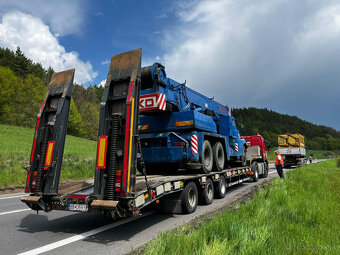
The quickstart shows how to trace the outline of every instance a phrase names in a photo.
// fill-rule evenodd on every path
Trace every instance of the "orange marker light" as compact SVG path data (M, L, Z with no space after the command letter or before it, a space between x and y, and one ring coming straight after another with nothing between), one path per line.
M52 160L53 152L55 144L55 142L53 141L49 141L47 147L46 155L45 160L45 161L44 165L47 166L51 166L52 164Z
M191 121L182 121L174 123L176 124L176 128L177 127L192 126L193 124L193 120L189 120Z
M106 167L106 158L107 146L108 136L100 136L98 141L97 156L96 167L99 169L105 169Z

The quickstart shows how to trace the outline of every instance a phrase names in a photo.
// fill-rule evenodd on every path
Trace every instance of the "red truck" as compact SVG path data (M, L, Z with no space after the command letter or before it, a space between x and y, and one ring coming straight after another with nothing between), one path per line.
M247 161L249 161L249 165L251 166L253 174L253 179L256 183L257 182L259 177L264 178L268 177L268 162L267 153L266 149L269 149L269 146L265 139L259 134L251 136L242 136L243 139L245 139L248 147L247 154Z

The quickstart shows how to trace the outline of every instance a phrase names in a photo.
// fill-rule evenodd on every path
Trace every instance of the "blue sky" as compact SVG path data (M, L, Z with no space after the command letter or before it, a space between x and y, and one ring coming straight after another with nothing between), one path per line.
M165 65L168 76L180 82L186 80L188 86L231 107L253 107L266 108L296 116L314 123L330 126L340 130L340 71L340 2L336 0L309 0L301 1L287 0L194 0L190 1L168 0L125 0L100 1L78 0L29 0L0 0L0 46L15 50L18 45L26 55L46 67L51 66L57 71L76 67L76 82L86 86L102 82L106 77L111 56L117 53L141 47L143 51L143 66L158 61Z
M177 22L173 17L172 9L173 1L169 1L103 1L89 2L85 12L87 13L83 27L79 33L73 34L60 38L60 43L67 48L78 52L80 56L83 56L90 60L95 69L98 73L98 77L93 81L98 84L106 77L111 56L117 53L130 50L136 48L143 48L143 63L149 64L154 61L157 56L161 56L164 52L161 41L164 30L170 29L172 25Z

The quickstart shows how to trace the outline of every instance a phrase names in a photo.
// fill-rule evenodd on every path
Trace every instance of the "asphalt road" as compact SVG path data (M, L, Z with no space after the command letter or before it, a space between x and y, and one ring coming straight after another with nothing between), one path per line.
M258 183L250 182L244 183L228 190L225 198L213 200L213 204L206 206L198 206L195 213L187 215L176 215L164 214L157 212L144 212L140 217L114 221L108 219L103 216L89 213L76 213L60 211L53 211L49 213L40 212L37 214L20 201L21 193L0 195L0 254L18 254L26 252L26 254L121 254L127 253L136 248L153 239L161 232L173 229L196 218L224 207L243 196L251 188L266 181L261 178ZM266 180L271 179L277 177L273 164L270 164L269 176Z

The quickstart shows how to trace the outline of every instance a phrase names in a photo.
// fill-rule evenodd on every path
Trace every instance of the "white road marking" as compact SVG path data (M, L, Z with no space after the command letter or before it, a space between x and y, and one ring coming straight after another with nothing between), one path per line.
M33 210L28 208L26 209L20 209L11 211L3 212L0 213L0 216L10 214L21 212L31 210Z
M21 197L25 194L21 194L21 195L12 196L4 197L0 197L0 200L9 199L14 198Z
M110 229L124 224L143 217L147 216L153 213L154 212L150 212L140 215L142 216L127 218L107 225L82 233L53 243L34 249L18 254L19 255L35 255L39 254L58 248L77 241L81 240L90 236L95 235L102 232Z

